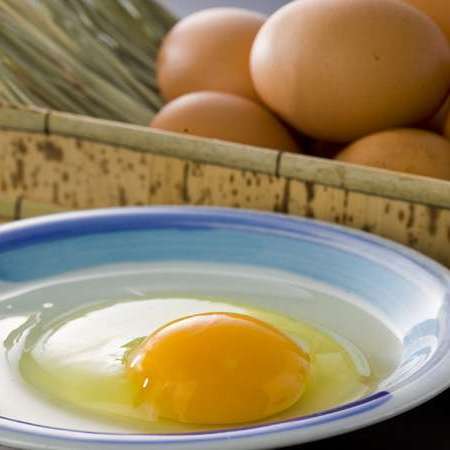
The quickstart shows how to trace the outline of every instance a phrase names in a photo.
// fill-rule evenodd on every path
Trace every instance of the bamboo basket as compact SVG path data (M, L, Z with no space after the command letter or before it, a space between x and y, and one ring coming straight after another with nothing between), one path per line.
M309 217L345 225L383 236L412 247L450 267L450 182L355 166L328 160L212 140L182 136L124 123L38 109L3 106L0 110L0 221L6 222L59 211L133 205L208 205L255 209Z

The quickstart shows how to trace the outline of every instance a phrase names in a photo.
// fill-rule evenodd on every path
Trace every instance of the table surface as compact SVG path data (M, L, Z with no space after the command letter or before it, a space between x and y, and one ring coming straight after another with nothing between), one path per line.
M299 449L304 450L336 450L336 448L343 448L347 450L367 450L392 449L393 445L405 447L409 450L422 450L426 448L433 450L450 450L450 390L449 390L424 405L402 415L373 426L348 434L326 440L291 448L291 450ZM288 2L283 0L160 0L163 4L167 5L179 15L184 15L205 7L222 6L238 6L257 10L268 13ZM0 450L10 450L5 447L0 446Z

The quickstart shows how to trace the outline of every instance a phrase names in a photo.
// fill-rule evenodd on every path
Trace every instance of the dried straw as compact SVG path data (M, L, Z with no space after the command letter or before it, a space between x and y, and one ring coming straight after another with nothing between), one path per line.
M153 0L0 0L0 101L27 106L33 105L63 111L146 125L162 103L157 91L154 62L160 41L175 22L175 18Z

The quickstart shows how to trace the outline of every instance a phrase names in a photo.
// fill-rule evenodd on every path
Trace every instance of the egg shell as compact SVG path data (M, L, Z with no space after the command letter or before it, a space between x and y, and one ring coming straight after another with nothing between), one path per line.
M287 122L306 134L321 140L344 143L387 128L410 126L420 122L433 115L444 101L450 86L450 50L445 36L429 17L409 5L391 0L297 0L283 7L267 20L258 34L251 55L251 70L256 89L263 101Z
M449 111L444 122L443 130L443 134L446 138L450 140L450 111Z
M250 76L249 63L250 52L256 35L265 20L265 16L248 10L236 8L212 8L195 13L180 21L168 34L164 40L157 59L157 79L163 97L168 101L184 94L196 91L210 90L227 92L253 99L258 99Z
M259 104L248 99L229 94L214 92L197 92L182 96L165 105L153 119L150 125L152 128L233 142L293 152L299 151L298 145L283 124L269 111Z
M418 128L422 128L437 132L437 133L442 134L445 127L446 121L448 116L450 112L450 96L446 100L436 114L422 124L419 125Z
M337 159L341 161L418 175L450 180L450 142L438 135L427 131L412 129L397 129L377 133L359 140L349 146L338 155Z
M450 0L402 0L405 2L413 6L422 11L426 14L431 17L433 21L437 24L446 35L449 42L450 42Z

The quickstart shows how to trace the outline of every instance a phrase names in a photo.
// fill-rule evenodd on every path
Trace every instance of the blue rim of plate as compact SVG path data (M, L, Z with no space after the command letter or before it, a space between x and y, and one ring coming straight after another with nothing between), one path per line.
M164 229L199 230L223 228L302 237L330 241L330 237L341 243L352 241L383 253L391 259L397 258L417 266L435 278L446 287L450 303L450 272L441 265L413 250L385 239L367 233L320 221L271 213L210 207L132 207L105 209L57 214L0 226L0 253L40 243L88 235L113 232ZM263 424L221 429L212 431L169 434L117 433L92 432L41 425L0 416L0 430L31 436L47 436L54 441L60 439L76 442L87 442L95 444L155 445L187 442L191 443L265 436L274 433L293 431L334 422L371 411L385 404L395 395L387 391L379 391L367 397L316 414ZM415 401L403 406L397 406L395 411L384 413L383 417L366 420L361 426L376 422L424 402L450 385L450 380L447 386L440 386Z

